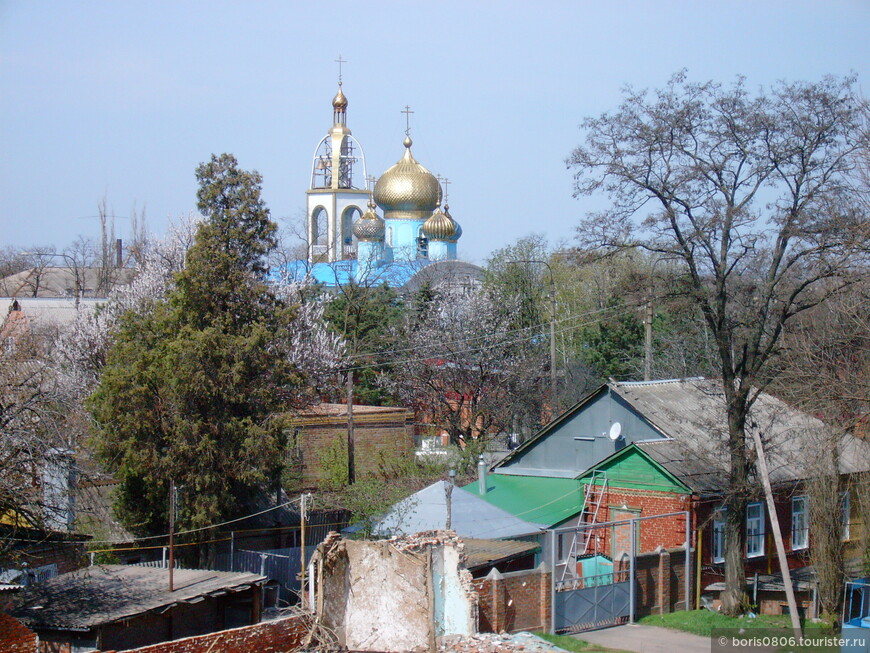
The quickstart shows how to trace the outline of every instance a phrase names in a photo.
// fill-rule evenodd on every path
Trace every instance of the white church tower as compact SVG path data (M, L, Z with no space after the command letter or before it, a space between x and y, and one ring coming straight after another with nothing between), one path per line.
M364 212L370 194L365 189L366 170L364 154L361 146L346 125L347 99L342 90L341 74L339 73L339 89L332 102L334 117L334 125L317 146L313 159L311 184L307 193L307 230L309 263L330 262L356 258L357 239L354 235L352 225Z

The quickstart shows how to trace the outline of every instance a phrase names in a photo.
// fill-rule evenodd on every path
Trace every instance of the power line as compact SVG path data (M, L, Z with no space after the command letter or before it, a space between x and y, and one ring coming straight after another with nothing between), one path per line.
M343 371L353 371L425 361L444 357L434 353L414 358L395 358L391 360L374 362L343 368ZM538 332L527 336L509 340L501 340L497 342L479 347L475 347L449 352L450 356L484 351L525 342L541 336ZM642 305L639 304L603 309L589 313L591 314L610 312L618 315L632 312ZM557 334L575 330L581 327L594 325L597 321L591 321L583 323L570 325L556 330ZM467 339L459 339L442 343L436 343L436 346L446 347L451 344L474 341L489 337L485 335ZM420 346L384 352L388 354L418 351L424 348ZM510 331L505 333L518 333L529 328ZM570 319L575 320L586 315L581 315ZM379 355L374 353L367 355L372 356Z
M180 535L198 532L223 526L241 521L267 513L290 505L299 502L300 498L297 498L264 510L234 519L193 529L175 532L175 535ZM90 544L123 544L129 541L143 541L163 538L167 538L170 534L166 534L149 536L137 537L127 540L120 541L116 540L94 540L87 542Z

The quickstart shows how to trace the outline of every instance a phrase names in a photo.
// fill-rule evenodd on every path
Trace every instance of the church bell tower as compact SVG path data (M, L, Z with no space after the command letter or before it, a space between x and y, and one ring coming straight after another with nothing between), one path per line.
M307 199L307 223L308 259L310 263L331 262L356 258L357 239L353 231L353 224L364 212L369 195L365 187L366 171L364 154L361 145L352 135L346 123L348 101L343 92L341 74L339 67L338 91L333 99L333 126L319 143L314 153L310 188L306 191ZM338 59L339 66L344 60Z

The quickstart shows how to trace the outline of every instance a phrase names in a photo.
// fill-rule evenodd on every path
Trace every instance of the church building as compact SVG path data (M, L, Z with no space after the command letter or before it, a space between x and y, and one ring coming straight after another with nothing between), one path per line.
M306 233L308 241L308 259L290 266L294 279L308 275L329 288L354 282L360 285L387 285L412 291L426 280L438 285L445 283L467 289L477 286L483 274L481 267L457 260L457 243L463 231L450 214L439 179L413 157L410 129L406 129L403 156L377 179L368 176L363 148L347 126L348 101L339 79L339 89L332 101L333 125L317 146L313 159L310 187L306 192Z

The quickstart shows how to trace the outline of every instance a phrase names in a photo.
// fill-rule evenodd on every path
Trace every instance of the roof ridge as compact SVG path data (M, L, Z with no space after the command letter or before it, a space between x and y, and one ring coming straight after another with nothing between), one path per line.
M696 377L691 377L655 380L643 381L611 381L617 386L644 386L662 384L666 384L679 383L693 381L702 381L707 380L706 377L700 376Z

